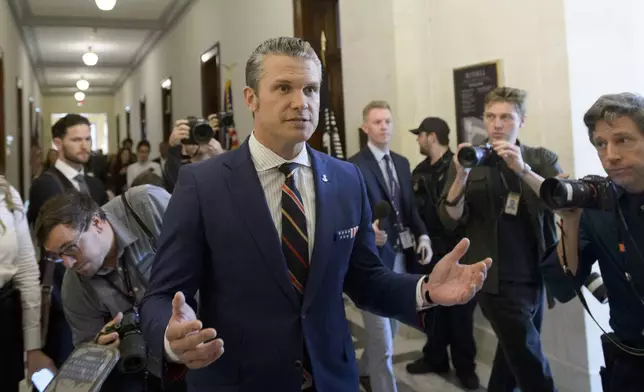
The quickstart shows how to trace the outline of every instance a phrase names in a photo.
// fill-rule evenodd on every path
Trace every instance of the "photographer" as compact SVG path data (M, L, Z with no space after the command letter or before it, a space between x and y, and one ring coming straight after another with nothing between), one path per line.
M44 257L51 263L61 262L67 269L62 286L62 302L65 315L72 329L74 344L92 341L99 344L118 346L121 352L121 361L102 391L144 391L147 383L147 391L160 390L158 378L160 371L159 358L146 358L145 344L138 329L138 306L144 294L156 249L156 243L170 196L164 189L152 186L140 186L131 189L100 207L86 194L76 192L59 195L47 201L41 209L35 227L37 239L44 247ZM128 364L134 363L133 368L125 365L126 359Z
M610 320L614 340L640 351L637 355L629 354L610 341L603 345L607 372L602 375L605 391L641 391L644 384L644 359L641 354L644 347L644 257L643 243L644 234L644 97L629 93L602 95L585 114L584 121L588 129L590 140L595 147L601 162L609 177L609 181L561 181L572 193L562 199L553 197L552 206L562 218L562 237L559 243L549 251L541 264L547 284L557 299L563 302L569 301L591 273L591 266L598 260L609 296ZM546 191L548 187L544 184L542 192L545 201ZM564 272L563 263L567 264L568 274Z
M166 188L170 193L173 190L178 177L179 170L182 165L196 162L207 159L225 152L220 143L215 138L217 133L220 129L217 115L211 114L207 121L193 117L186 119L177 120L173 130L169 138L169 152L166 164L163 169L163 176Z
M487 145L473 148L468 144L461 144L449 172L439 209L439 217L447 229L465 228L465 236L471 239L471 248L463 263L471 263L483 255L491 257L495 262L488 272L488 277L477 299L483 313L490 323L499 340L487 390L498 392L512 391L517 386L524 392L551 392L556 390L548 362L540 344L540 333L545 304L545 292L537 264L546 249L556 242L554 216L541 201L538 193L544 178L553 177L561 172L556 154L544 148L534 148L518 143L518 131L524 124L526 112L526 92L515 88L501 87L489 92L484 101L484 118L489 140Z

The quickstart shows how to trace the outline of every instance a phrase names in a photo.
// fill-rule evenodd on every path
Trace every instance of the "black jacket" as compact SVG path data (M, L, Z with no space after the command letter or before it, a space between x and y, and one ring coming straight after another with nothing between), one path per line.
M457 172L453 163L450 168L439 209L439 216L445 227L450 230L455 230L462 226L465 231L465 236L469 238L471 243L469 251L461 262L465 264L472 264L489 256L494 260L498 260L498 247L503 246L498 237L498 220L500 212L496 209L494 201L494 187L489 178L492 171L499 169L483 166L473 167L468 178L465 193L465 204L463 216L457 221L452 219L447 212L445 199L454 181ZM556 231L554 215L541 201L538 195L526 185L522 196L528 209L532 228L537 240L538 256L540 260L546 250L556 242ZM544 148L536 148L520 145L523 159L532 169L536 173L545 178L554 177L562 172L555 153ZM498 273L498 265L493 263L488 272L482 291L489 293L497 293L499 280Z
M390 152L394 164L400 187L402 209L401 213L403 222L410 227L412 233L416 239L427 232L425 225L418 212L414 197L412 185L410 165L406 158L398 154ZM357 165L361 171L365 181L369 200L372 210L374 206L383 200L387 201L391 204L387 187L379 165L371 150L366 146L362 150L348 160ZM390 216L381 222L381 227L387 232L388 242L385 246L379 247L381 259L386 266L393 268L396 252L394 245L398 236L398 232L394 225L396 221L395 213L393 207ZM411 260L408 256L407 261L408 270L416 270L417 260Z

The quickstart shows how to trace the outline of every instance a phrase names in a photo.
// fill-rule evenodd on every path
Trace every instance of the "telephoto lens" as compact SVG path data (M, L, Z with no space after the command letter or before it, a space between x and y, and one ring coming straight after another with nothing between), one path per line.
M554 210L560 209L577 208L584 208L605 210L609 211L613 209L610 185L609 181L602 177L596 176L588 176L578 180L554 178L545 179L540 188L540 197L548 207Z
M460 149L458 153L457 158L460 164L465 168L471 168L477 166L490 165L494 163L493 155L496 155L494 151L491 147L487 146L467 146Z

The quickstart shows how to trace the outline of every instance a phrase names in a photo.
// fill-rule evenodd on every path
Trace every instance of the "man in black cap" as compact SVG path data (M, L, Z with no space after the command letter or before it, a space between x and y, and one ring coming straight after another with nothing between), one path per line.
M436 262L451 250L462 237L461 233L447 230L443 227L437 212L438 204L454 154L449 148L449 137L450 129L445 121L437 117L425 118L417 129L410 130L417 138L421 154L427 157L413 170L412 177L414 191L420 214L428 230L434 252L433 259L427 267L429 273ZM466 305L436 308L427 312L425 320L425 332L427 336L427 342L423 348L423 357L407 365L408 373L419 374L429 373L446 374L450 370L447 347L450 347L452 362L458 378L466 389L479 389L479 380L475 370L476 348L473 335L473 312L476 302L473 300Z

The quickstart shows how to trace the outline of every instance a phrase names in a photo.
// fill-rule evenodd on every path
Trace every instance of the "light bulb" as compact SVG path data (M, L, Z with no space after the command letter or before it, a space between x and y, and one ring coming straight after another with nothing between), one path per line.
M116 2L116 0L95 0L96 5L99 9L104 11L108 11L112 10L115 6Z
M78 91L80 92L76 92L74 95L75 100L79 101L83 101L84 100L86 96L84 92Z
M90 85L90 84L87 80L83 79L81 79L76 82L76 84L77 88L82 91L84 91L88 89Z
M83 54L82 59L86 66L93 66L97 64L98 60L98 55L91 51L91 48L87 53Z

